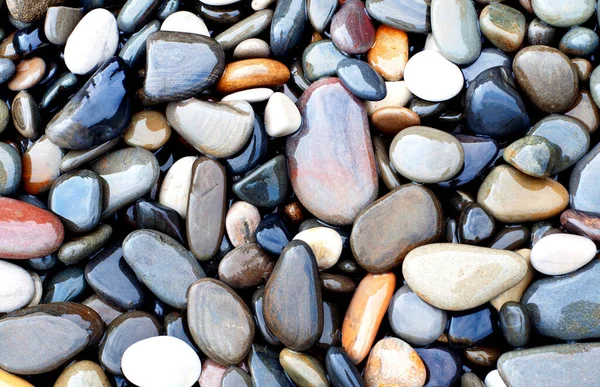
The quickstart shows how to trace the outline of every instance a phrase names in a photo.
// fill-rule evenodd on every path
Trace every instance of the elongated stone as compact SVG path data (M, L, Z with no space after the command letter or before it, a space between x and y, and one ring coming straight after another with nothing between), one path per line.
M154 33L160 30L160 21L154 20L147 24L138 31L132 35L129 39L123 46L119 52L118 56L122 58L129 67L133 67L145 56L146 50L146 43L149 36Z
M265 9L254 13L248 17L237 23L232 26L215 37L215 39L225 51L234 49L242 42L248 39L254 38L260 35L269 28L273 17L273 11L269 9Z
M227 94L248 89L260 87L276 87L283 86L288 80L290 76L290 72L284 64L276 60L263 58L249 59L228 63L224 71L222 76L216 86L216 90L220 93Z
M426 33L431 32L430 13L430 2L426 0L366 0L366 8L370 16L383 24L411 33Z
M545 236L536 243L532 249L531 256L531 263L537 271L547 275L563 275L574 271L582 267L592 260L596 255L596 247L593 241L585 237L576 235L566 234L553 234Z
M186 218L189 194L192 177L192 167L198 157L193 156L187 156L179 159L170 167L162 182L159 194L159 203L177 211L182 218Z
M137 31L140 27L146 23L153 12L160 4L160 0L128 0L123 6L120 11L117 18L117 25L119 30L129 34Z
M70 265L78 263L84 259L89 257L97 252L110 238L113 232L112 227L108 225L100 224L94 231L79 237L70 240L61 246L57 254L58 259L67 265Z
M277 2L271 25L270 36L270 44L273 55L278 56L284 56L300 42L306 21L306 9L305 1L301 0L282 0Z
M461 65L473 63L478 58L481 51L481 34L479 30L477 13L471 0L433 0L431 3L431 28L435 42L441 54L452 62Z

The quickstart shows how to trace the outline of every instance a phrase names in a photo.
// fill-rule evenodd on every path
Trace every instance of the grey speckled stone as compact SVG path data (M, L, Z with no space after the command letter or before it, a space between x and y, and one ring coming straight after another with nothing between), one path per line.
M575 27L567 32L561 39L559 46L559 49L564 53L571 56L587 56L596 51L600 42L600 39L594 31L588 28L582 27Z
M504 160L522 172L535 177L550 177L560 156L559 152L559 148L554 145L543 137L533 135L524 137L510 144L504 151L503 156Z
M370 16L381 23L407 32L422 33L427 33L431 31L430 16L430 0L367 0L365 5Z
M0 58L0 84L2 84L9 80L14 75L16 68L15 64L10 59L4 58Z

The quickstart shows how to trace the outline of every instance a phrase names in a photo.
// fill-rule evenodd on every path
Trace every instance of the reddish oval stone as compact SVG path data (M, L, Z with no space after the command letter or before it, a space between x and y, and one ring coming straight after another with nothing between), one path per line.
M8 198L0 197L0 258L15 259L28 259L46 256L56 251L64 240L64 228L58 217L47 211L21 201Z
M358 0L347 0L340 8L337 13L333 16L330 29L331 31L331 38L336 47L348 54L352 55L365 53L372 47L375 40L375 29L362 1Z
M378 196L378 179L366 112L362 102L344 87L338 78L327 78L313 83L303 94L297 104L302 116L302 127L293 135L287 138L286 148L291 182L295 193L304 207L318 218L335 225L350 225L358 214Z

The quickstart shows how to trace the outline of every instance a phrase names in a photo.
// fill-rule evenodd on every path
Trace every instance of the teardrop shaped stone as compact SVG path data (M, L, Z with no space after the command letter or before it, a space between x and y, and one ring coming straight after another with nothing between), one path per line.
M335 45L343 52L350 55L354 55L366 53L370 49L374 42L375 38L375 29L362 1L358 0L348 0L342 4L340 8L334 15L332 19L330 28L331 38Z
M321 286L318 275L318 268L312 251L306 243L297 239L288 244L282 252L265 288L263 308L267 325L273 334L288 348L298 351L303 351L313 346L318 340L321 335L323 327L323 309L321 295Z
M270 41L271 51L274 56L284 56L299 43L303 33L306 22L306 6L304 0L281 0L277 2L271 25L270 34Z
M249 173L233 185L233 192L242 200L259 207L274 207L282 202L286 197L288 190L288 176L286 159L284 155L279 155Z

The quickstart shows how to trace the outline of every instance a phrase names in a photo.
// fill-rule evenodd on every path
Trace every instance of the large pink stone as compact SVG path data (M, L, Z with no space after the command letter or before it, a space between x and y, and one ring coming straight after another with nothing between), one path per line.
M357 215L378 196L378 179L366 112L362 102L343 86L338 78L327 78L313 83L303 94L297 104L302 116L302 128L287 139L286 149L292 186L298 198L308 211L325 222L335 225L347 225L352 224Z
M27 259L43 257L56 251L64 240L64 228L58 217L47 211L24 202L0 196L0 258L15 259Z

